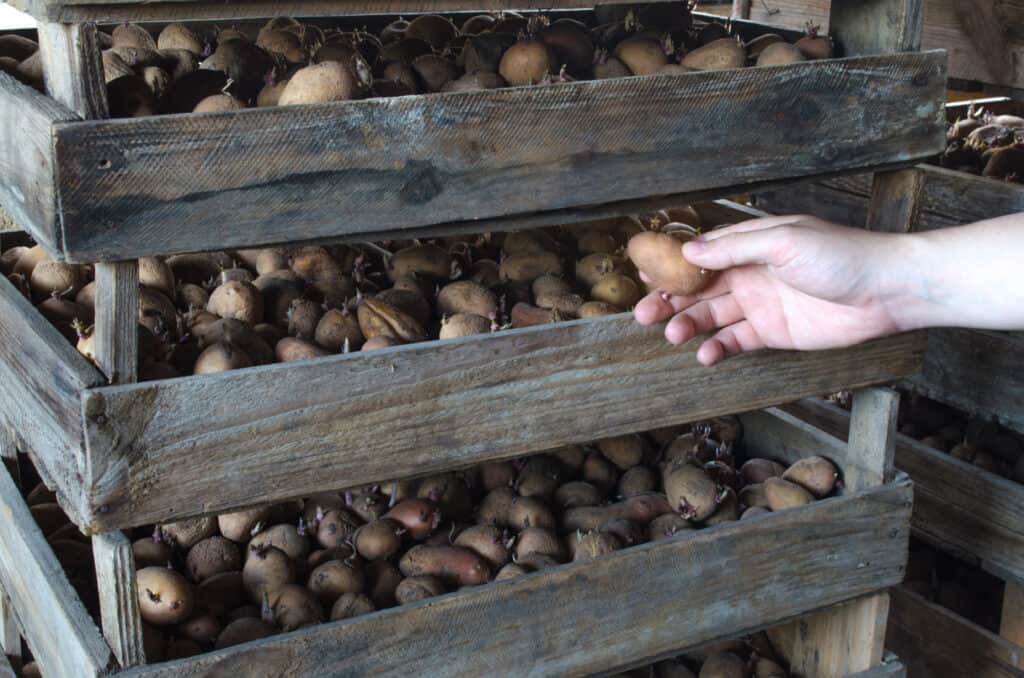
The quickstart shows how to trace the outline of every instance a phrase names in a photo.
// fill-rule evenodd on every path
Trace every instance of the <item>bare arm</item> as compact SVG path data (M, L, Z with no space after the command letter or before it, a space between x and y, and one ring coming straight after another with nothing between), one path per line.
M917 234L884 234L843 227L805 216L772 217L744 222L705 235L704 240L688 243L682 252L694 264L723 272L710 288L693 297L670 297L654 292L636 306L635 316L642 325L668 320L665 333L668 340L679 344L699 334L716 331L698 350L698 360L711 365L729 355L767 347L807 350L839 347L910 329L934 326L954 326L999 329L1024 329L1024 213L957 228Z

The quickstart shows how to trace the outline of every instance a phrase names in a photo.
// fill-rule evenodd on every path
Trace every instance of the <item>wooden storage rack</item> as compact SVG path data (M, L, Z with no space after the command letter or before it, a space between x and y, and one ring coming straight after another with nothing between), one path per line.
M821 354L765 353L737 358L711 371L697 366L694 343L679 350L621 316L253 369L135 385L137 256L329 238L367 240L401 231L408 236L481 230L476 220L488 217L487 230L575 221L834 174L897 169L942 150L943 53L919 53L920 0L838 1L833 24L845 26L840 46L850 58L783 67L299 107L109 122L94 25L85 21L220 18L464 9L465 3L203 2L15 3L36 13L49 98L0 75L0 132L1 204L57 259L97 262L97 364L92 367L8 285L0 283L0 408L18 448L30 454L74 522L94 534L105 645L58 580L46 588L22 562L54 564L24 521L10 523L1 554L0 581L44 669L62 675L98 674L128 666L143 662L130 546L118 528L211 513L399 476L434 472L585 440L780 403L823 392L894 381L918 371L923 344L919 333ZM420 630L417 642L386 650L393 661L445 657L437 672L460 673L452 657L510 667L512 646L538 648L521 668L572 675L645 661L696 644L864 596L820 613L819 623L801 625L791 654L807 675L843 675L879 667L887 598L878 592L901 578L911 489L906 479L889 479L895 398L869 389L859 396L863 435L847 448L808 433L826 448L788 447L845 458L849 496L684 540L640 547L596 562L538 573L515 585L500 584L136 672L195 675L266 663L296 675L323 667L304 664L311 647L385 673L384 657L358 638L388 638L391 623ZM776 544L777 569L764 611L752 616L712 615L690 630L663 625L678 612L667 590L695 598L712 581L671 567L746 549L758 536ZM905 171L879 175L874 218L881 227L901 228L916 202L893 199L907 190ZM46 643L54 628L31 618L26 592L41 585L77 655ZM438 652L437 616L460 651L477 642L481 614L499 617L493 645L474 654ZM626 597L621 587L639 567L664 584ZM883 32L856 20L883 5L894 22ZM232 135L231 162L196 163ZM525 630L520 615L542 603L548 617ZM810 598L795 597L782 580L798 571ZM584 592L595 592L602 614L583 609ZM159 485L171 468L190 468L171 486ZM643 133L622 121L629 113L643 115ZM275 467L275 487L265 487L260 468ZM807 553L807 540L820 532L822 551ZM512 140L502 139L511 119L521 130ZM585 641L578 630L584 618L595 627ZM343 154L331 150L330 139L349 141ZM5 510L21 511L8 486ZM235 398L251 404L245 413L227 406ZM209 223L230 223L231 232L216 232ZM495 10L503 1L469 4ZM404 127L421 120L415 139ZM791 538L794 555L779 557Z

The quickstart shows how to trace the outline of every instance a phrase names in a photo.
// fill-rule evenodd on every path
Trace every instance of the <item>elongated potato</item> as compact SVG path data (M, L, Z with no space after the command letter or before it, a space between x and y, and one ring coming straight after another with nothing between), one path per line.
M417 545L408 551L399 562L399 568L406 577L421 576L434 576L449 585L458 587L485 584L490 578L490 569L486 561L478 554L470 549L458 546L437 546Z

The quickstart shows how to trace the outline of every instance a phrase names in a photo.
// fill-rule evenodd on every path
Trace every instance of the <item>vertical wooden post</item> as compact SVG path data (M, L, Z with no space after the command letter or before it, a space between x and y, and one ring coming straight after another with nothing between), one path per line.
M751 10L751 0L733 0L730 16L731 18L742 19L749 19Z
M2 644L3 654L15 657L21 657L21 631L10 600L5 592L0 588L0 644Z
M883 657L886 623L889 606L889 593L880 593L846 603L806 617L797 622L795 638L790 658L793 675L823 678L845 676L877 667ZM896 427L899 395L890 389L870 388L856 392L854 396L849 438L850 453L863 459L860 470L844 475L845 490L853 492L877 485L892 477Z
M999 632L1002 637L1024 648L1024 587L1016 581L1006 580L1002 606L1001 620Z
M887 54L920 50L924 11L924 0L831 0L829 26L841 56L860 56L878 54Z
M896 171L874 174L867 224L868 230L899 233L913 231L918 225L923 202L926 180L925 173L918 169L911 168Z
M21 479L20 466L17 454L17 441L16 436L12 427L2 420L0 420L0 460L2 460L17 486L21 489Z
M105 83L96 27L92 24L63 24L40 22L38 32L46 86L50 95L86 119L108 118ZM95 322L97 362L112 383L133 383L137 377L138 261L96 263L96 315ZM145 661L131 546L122 533L94 536L93 547L100 601L103 632L115 655L125 668Z

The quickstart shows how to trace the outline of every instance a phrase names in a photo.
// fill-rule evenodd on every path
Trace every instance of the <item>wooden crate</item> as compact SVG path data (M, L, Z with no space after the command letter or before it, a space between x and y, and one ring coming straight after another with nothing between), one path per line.
M949 77L1020 89L1024 86L1024 71L1021 67L1024 45L1021 29L1024 25L1024 6L1013 0L984 0L973 2L958 0L925 0L923 8L923 24L921 42L923 49L946 49L950 56ZM829 31L831 0L734 0L733 16L802 29L809 23L820 26L823 31Z
M880 401L894 409L896 399L886 392L865 392L857 418L865 426L859 443L846 444L780 411L757 412L742 416L751 453L768 454L787 463L811 454L825 454L845 470L846 490L838 497L625 550L589 562L570 564L345 621L330 623L184 660L135 668L118 676L278 675L319 676L329 669L335 675L478 675L482 674L575 676L640 665L712 641L771 626L820 609L802 621L788 654L802 675L837 676L875 669L864 675L898 675L898 663L881 664L881 637L867 647L841 647L830 621L855 610L880 610L878 596L863 598L902 579L907 557L912 488L905 474L886 480L884 447L892 427L875 427ZM0 507L7 519L0 521L0 587L10 596L28 642L47 676L100 676L113 668L110 650L72 590L9 475L0 470ZM734 567L743 562L742 576Z

